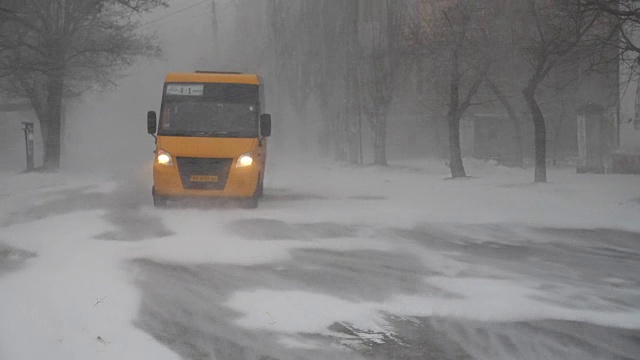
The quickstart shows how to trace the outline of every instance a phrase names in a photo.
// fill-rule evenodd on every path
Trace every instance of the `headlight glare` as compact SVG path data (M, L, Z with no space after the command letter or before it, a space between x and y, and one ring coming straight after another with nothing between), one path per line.
M247 167L251 166L253 163L253 158L251 154L252 153L245 153L239 157L236 163L236 167L238 168Z
M156 159L158 163L162 165L173 166L173 163L171 155L167 152L163 150L158 150Z

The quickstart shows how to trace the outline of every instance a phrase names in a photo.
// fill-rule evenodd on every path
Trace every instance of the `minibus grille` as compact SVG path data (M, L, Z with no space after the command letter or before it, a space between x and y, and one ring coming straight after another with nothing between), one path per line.
M228 177L232 159L204 158L195 158L177 157L177 163L183 186L186 189L215 190L224 190Z

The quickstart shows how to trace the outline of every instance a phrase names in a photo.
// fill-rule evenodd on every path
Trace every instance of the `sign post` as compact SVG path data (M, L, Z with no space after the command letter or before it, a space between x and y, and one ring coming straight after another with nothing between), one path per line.
M30 172L34 170L34 123L30 122L21 122L24 126L23 130L25 135L26 155L27 168L27 172Z

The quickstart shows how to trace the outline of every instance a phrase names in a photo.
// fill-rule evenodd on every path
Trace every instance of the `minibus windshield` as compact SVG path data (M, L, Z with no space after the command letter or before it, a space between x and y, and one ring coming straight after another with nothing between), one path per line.
M225 137L253 138L258 136L259 103L257 86L240 84L168 84L165 88L165 92L160 119L160 126L158 134L166 136Z

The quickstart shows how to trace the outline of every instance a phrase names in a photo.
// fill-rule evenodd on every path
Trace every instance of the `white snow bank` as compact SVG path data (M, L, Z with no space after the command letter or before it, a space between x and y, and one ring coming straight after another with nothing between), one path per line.
M102 211L91 211L47 218L43 220L11 226L0 230L0 242L34 252L38 255L31 259L24 270L0 278L0 359L178 359L175 355L159 344L149 335L132 326L132 321L137 316L139 296L121 262L128 252L126 245L92 240L93 236L113 228L102 219Z
M549 168L549 183L533 184L533 169L514 169L465 158L470 178L460 179L447 179L450 175L441 161L416 161L384 168L372 166L364 167L340 166L325 164L313 168L306 166L302 170L293 166L279 165L278 170L267 177L268 185L276 190L284 189L321 198L326 201L304 202L292 201L269 204L259 209L258 214L268 216L270 211L277 209L280 217L295 222L303 222L311 218L342 223L360 223L412 227L422 223L517 223L550 227L613 228L640 232L640 177L636 175L613 175L577 174L573 168Z
M475 278L459 279L442 277L425 280L453 293L457 297L395 296L384 302L354 302L323 294L294 291L278 291L266 289L236 292L225 305L243 314L236 322L243 327L270 331L282 334L311 333L331 335L330 325L338 322L348 324L354 328L383 334L388 333L390 327L385 317L388 313L398 316L442 317L481 321L503 322L550 319L584 322L607 326L634 329L640 329L640 312L598 311L574 309L535 300L535 296L544 296L543 292L535 290L536 284L523 284L519 282L497 279L479 279Z

